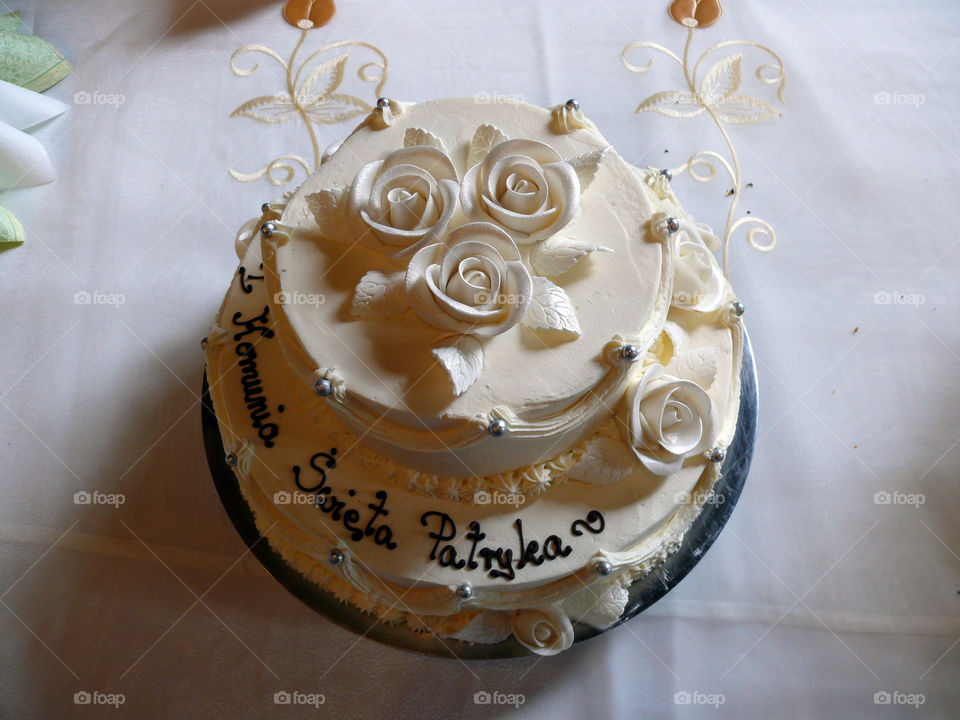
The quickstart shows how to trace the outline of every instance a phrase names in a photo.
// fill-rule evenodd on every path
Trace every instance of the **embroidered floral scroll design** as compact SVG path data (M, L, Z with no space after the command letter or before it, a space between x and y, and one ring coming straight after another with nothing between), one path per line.
M692 17L683 23L687 28L687 37L682 58L663 45L647 41L639 41L626 46L621 54L623 65L631 72L644 73L653 66L653 58L641 65L630 62L627 57L640 50L656 51L666 56L680 66L687 86L685 90L668 90L654 93L641 102L636 112L656 112L673 118L690 118L705 114L716 124L727 147L729 159L714 151L703 151L693 154L681 167L669 169L675 175L686 171L696 182L711 182L717 175L717 163L723 167L732 181L733 188L722 240L724 273L728 272L729 244L734 233L741 228L746 228L746 241L756 250L766 252L774 249L777 239L775 230L767 221L754 216L737 216L737 208L743 185L740 162L727 128L728 124L749 124L781 116L780 112L772 105L760 99L740 92L743 54L728 55L713 62L703 71L706 62L713 59L719 51L729 48L756 48L772 58L772 62L758 66L754 74L761 83L777 86L777 100L784 104L786 77L782 59L771 48L752 41L732 40L718 43L705 50L695 62L691 63L690 54L697 23Z
M312 151L312 158L291 154L277 157L260 170L249 173L230 168L230 175L241 182L251 182L265 176L273 186L283 186L292 182L299 166L307 176L317 170L321 162L321 148L318 141L316 126L334 124L371 113L374 105L357 96L339 91L351 64L360 64L355 73L361 82L372 84L374 101L380 96L387 80L388 62L384 53L374 45L361 41L342 41L323 46L299 61L311 24L307 21L300 24L300 37L288 60L262 43L246 45L233 52L230 63L231 70L240 77L251 77L259 68L259 63L244 67L238 62L243 56L260 54L275 61L283 71L286 91L254 98L235 108L229 117L246 117L260 122L279 124L300 118L306 127Z

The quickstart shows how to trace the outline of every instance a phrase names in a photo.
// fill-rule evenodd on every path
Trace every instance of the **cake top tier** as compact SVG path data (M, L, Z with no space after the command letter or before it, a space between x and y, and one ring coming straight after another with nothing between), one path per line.
M505 471L556 456L595 427L621 395L628 371L621 348L630 344L641 354L660 332L669 302L670 251L648 228L655 206L637 171L624 161L572 104L548 110L523 103L482 104L470 99L447 99L411 105L384 102L299 188L263 242L264 267L280 337L292 368L329 400L349 427L387 456L423 470L463 476Z

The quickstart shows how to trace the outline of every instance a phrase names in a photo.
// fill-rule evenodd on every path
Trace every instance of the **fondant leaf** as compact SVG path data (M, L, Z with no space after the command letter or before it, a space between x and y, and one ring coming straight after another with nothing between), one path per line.
M691 94L674 91L662 91L650 96L641 103L636 112L654 111L671 117L682 118L693 117L705 111L697 97Z
M322 233L326 237L337 240L341 240L350 236L346 227L346 222L343 209L344 196L346 191L342 188L329 188L306 196L307 205Z
M534 246L530 256L531 267L539 274L545 276L553 276L561 274L573 267L580 259L593 252L613 252L610 248L604 246L586 243L569 238L554 236Z
M449 338L432 348L431 352L437 359L447 372L453 386L454 395L460 396L479 378L483 364L483 356L482 345L473 337L466 334Z
M297 111L289 95L283 94L259 96L239 106L231 113L230 117L245 116L261 122L274 123L286 122L294 117Z
M713 106L713 110L722 121L735 124L747 124L780 116L780 112L766 102L749 96L736 94L730 96Z
M724 58L711 66L701 81L699 94L704 103L711 106L727 98L739 88L741 80L741 63L742 55L732 55Z
M323 99L327 97L341 84L344 73L344 67L348 59L348 55L342 55L324 62L312 70L297 92L297 99L302 104L308 104L318 99Z
M500 130L493 125L483 124L476 131L470 145L468 156L467 169L471 167L482 160L493 147L507 140L507 136Z
M610 149L610 145L606 147L584 153L568 160L569 164L574 168L580 181L581 191L585 191L593 181L600 168L604 154Z
M525 326L532 329L555 330L580 335L581 331L574 309L565 291L546 278L537 276L532 278L533 282L533 292L531 300L521 322Z
M683 351L677 353L666 368L666 372L679 378L692 381L704 389L708 389L713 383L718 372L719 359L717 349L713 347L702 347Z
M333 124L371 112L371 106L360 98L345 94L333 93L325 98L304 106L304 110L311 121L321 124Z
M427 146L432 147L446 154L448 154L442 140L432 132L419 128L407 128L404 138L404 147L421 146Z
M377 271L368 271L356 286L351 310L352 314L359 317L390 317L403 313L407 308L407 303L405 287L405 271L388 274Z
M598 485L610 484L621 480L631 474L637 466L637 459L631 449L621 441L608 437L602 436L589 441L579 460L568 472L568 478Z

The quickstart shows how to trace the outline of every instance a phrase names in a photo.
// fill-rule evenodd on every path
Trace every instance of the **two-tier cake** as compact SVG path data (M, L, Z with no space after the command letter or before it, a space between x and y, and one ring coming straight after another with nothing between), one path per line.
M498 643L512 635L533 652L549 655L571 646L574 620L601 628L618 620L627 599L627 587L675 550L714 485L737 422L743 311L713 256L718 240L684 211L671 189L669 173L635 168L613 150L573 100L548 110L523 103L479 104L466 98L407 104L384 100L289 198L267 205L236 239L240 265L206 344L209 385L227 460L267 542L304 576L342 600L391 622L473 643Z

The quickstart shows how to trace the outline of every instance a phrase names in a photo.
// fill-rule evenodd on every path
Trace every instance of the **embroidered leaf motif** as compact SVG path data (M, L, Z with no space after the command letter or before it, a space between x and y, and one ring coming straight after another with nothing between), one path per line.
M717 349L713 347L703 347L680 352L676 355L666 368L667 373L672 374L679 378L692 381L704 389L708 389L713 383L717 375L719 360Z
M365 274L356 287L351 310L352 314L359 317L390 317L403 313L407 308L407 303L404 280L405 276L405 271L388 274L377 271L370 271Z
M546 278L537 276L533 278L533 295L521 322L525 326L532 329L540 329L555 330L580 335L581 331L574 309L565 291Z
M467 166L469 168L481 161L492 148L508 139L504 133L493 125L483 124L476 131L470 145Z
M446 154L446 149L441 139L431 132L420 128L408 128L405 133L404 140L404 147L423 146L432 147Z
M483 357L482 346L474 337L467 335L450 337L431 349L432 353L448 373L456 396L462 395L480 376L483 364Z
M568 478L575 480L600 485L610 484L621 480L631 474L637 465L636 457L627 445L616 439L601 436L590 441L578 461L568 472Z
M346 191L342 188L331 188L307 195L306 199L307 205L322 233L326 237L335 239L349 237L341 202Z
M705 111L697 97L691 94L674 91L662 91L650 96L641 103L636 112L654 111L671 117L682 118L693 117Z
M373 108L362 99L349 95L334 93L323 99L305 106L304 109L310 120L319 124L333 124L350 118L369 113Z
M569 159L567 162L574 168L580 181L581 191L585 191L594 180L600 168L604 156L610 146L592 151L586 152Z
M741 65L742 55L733 55L722 59L713 65L704 76L700 85L700 95L703 102L710 106L727 98L739 88L741 80Z
M604 246L586 243L568 238L554 236L534 246L530 256L531 267L539 274L545 276L553 276L561 274L573 267L580 259L593 252L613 252L610 248Z
M240 105L231 113L230 117L245 116L262 122L273 123L281 123L289 120L297 114L296 108L292 102L290 96L285 94L269 96L260 96Z
M728 97L719 103L713 106L713 110L722 121L737 124L748 124L780 116L782 114L772 106L765 102L749 96L736 94Z
M670 7L670 13L675 21L687 27L694 27L703 28L715 23L723 13L718 0L675 0Z
M349 57L345 54L326 61L312 70L297 92L298 102L305 105L327 97L339 86L343 79L345 65Z

